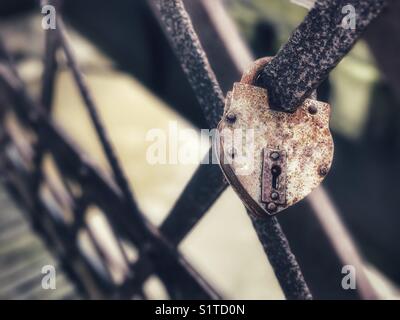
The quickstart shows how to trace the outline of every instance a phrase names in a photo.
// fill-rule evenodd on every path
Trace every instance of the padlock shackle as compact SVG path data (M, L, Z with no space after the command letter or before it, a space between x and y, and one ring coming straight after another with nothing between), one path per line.
M264 57L259 59L258 59L252 63L252 64L244 73L241 78L240 82L243 83L256 86L258 81L258 78L263 71L267 64L271 62L274 57ZM317 99L317 91L315 90L311 93L310 98L313 99ZM280 110L283 112L288 112L287 110L283 109Z
M274 58L272 57L265 57L258 59L252 63L252 64L244 73L240 81L241 83L245 83L251 85L255 85L256 82L258 77L263 70L266 65Z

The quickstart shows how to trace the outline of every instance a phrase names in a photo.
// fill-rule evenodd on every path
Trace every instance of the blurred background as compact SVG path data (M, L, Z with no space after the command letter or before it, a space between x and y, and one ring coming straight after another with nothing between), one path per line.
M150 165L146 160L146 150L152 142L146 141L146 133L153 128L168 130L169 121L177 121L179 128L208 128L189 85L161 29L145 1L67 0L63 8L72 44L114 146L122 163L141 209L157 226L161 223L198 165ZM333 111L331 123L335 144L335 155L332 169L324 183L344 222L360 251L367 276L382 298L400 298L400 246L398 240L400 213L398 200L400 171L400 96L399 61L395 54L399 48L400 8L396 3L384 21L375 23L319 89L319 99L330 103ZM284 299L282 292L238 196L229 188L179 247L184 255L225 297L235 299ZM62 290L44 294L38 288L33 295L26 295L26 286L40 286L40 266L54 260L27 226L19 211L2 189L0 203L0 262L0 297L8 299L19 298L81 298L71 282L60 272L57 276ZM221 2L254 57L261 57L274 55L307 13L306 9L285 0L202 0L212 7L214 2ZM42 13L34 0L2 0L0 6L0 34L15 59L19 71L33 95L37 96L43 67L44 33L41 27ZM105 170L109 169L79 94L70 74L63 65L56 81L54 119L81 148ZM308 273L318 273L319 264L323 264L314 253L315 242L309 229L295 230L307 208L303 201L279 218L285 230L290 231L289 241L295 253L303 252L308 260L313 259L315 266ZM216 58L217 44L203 42L204 31L200 37L224 91L228 91L232 85L233 67ZM196 10L195 0L184 0L197 28L205 27L210 17L204 12ZM145 284L150 298L164 298L165 294L154 278ZM95 219L99 237L107 241L107 229L101 219ZM320 289L324 298L333 298L328 289ZM198 149L199 137L193 137L193 151ZM46 168L52 171L50 162ZM342 270L336 270L340 278Z

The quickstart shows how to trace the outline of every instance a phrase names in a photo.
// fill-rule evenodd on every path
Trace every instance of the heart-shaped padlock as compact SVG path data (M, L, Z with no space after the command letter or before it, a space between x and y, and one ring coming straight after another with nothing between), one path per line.
M267 90L253 85L258 74L271 58L264 58L256 61L252 67L243 76L239 83L235 83L232 91L228 93L223 117L218 126L218 138L215 145L220 165L227 179L234 189L251 212L260 216L273 215L300 201L319 185L329 171L333 156L333 141L329 128L330 108L329 104L312 99L307 99L293 114L274 110L269 107Z

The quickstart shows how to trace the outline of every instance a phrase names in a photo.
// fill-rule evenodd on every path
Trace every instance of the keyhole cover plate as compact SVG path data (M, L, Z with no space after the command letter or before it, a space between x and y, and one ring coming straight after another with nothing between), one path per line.
M287 113L273 110L269 107L267 90L252 85L254 79L261 67L267 63L269 59L263 59L256 62L254 66L245 74L240 83L235 83L232 91L228 93L223 117L218 126L218 137L215 141L215 150L222 169L228 181L251 212L259 216L266 216L273 215L300 201L319 185L327 174L331 166L334 148L331 133L329 129L330 108L329 104L308 98L294 113ZM281 151L285 156L285 162L281 174L284 180L280 180L281 190L284 194L284 201L272 201L270 197L267 203L263 194L263 168L265 164L264 150L274 150Z

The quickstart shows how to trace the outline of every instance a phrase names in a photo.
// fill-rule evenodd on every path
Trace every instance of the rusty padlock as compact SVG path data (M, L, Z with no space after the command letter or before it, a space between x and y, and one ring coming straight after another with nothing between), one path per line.
M273 215L300 201L322 182L330 169L333 157L333 139L329 129L330 109L329 104L312 99L307 99L293 114L274 110L269 107L267 90L253 85L256 78L262 69L272 58L263 58L256 61L250 69L243 76L240 82L234 84L233 90L228 93L223 117L218 126L218 139L215 140L217 155L220 165L228 181L251 212L259 216L268 216Z

